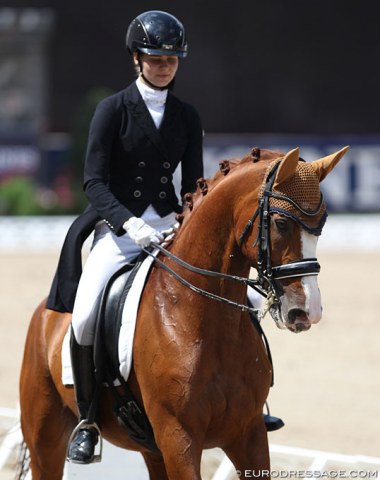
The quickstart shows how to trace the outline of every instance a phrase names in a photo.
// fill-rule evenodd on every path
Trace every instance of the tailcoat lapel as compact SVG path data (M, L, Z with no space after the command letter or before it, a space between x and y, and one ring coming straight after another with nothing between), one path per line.
M168 152L165 144L159 130L156 127L147 107L146 106L141 96L135 83L134 83L128 87L125 92L124 102L136 121L143 130L147 136L159 150L165 158L168 158ZM163 122L165 121L166 111L165 107L165 113Z

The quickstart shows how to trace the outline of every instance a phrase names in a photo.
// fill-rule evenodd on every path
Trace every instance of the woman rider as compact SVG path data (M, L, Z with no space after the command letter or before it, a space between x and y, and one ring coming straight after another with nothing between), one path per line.
M142 249L152 242L161 242L164 238L161 232L170 228L175 222L175 215L182 211L173 184L173 172L181 164L182 180L181 196L195 189L197 179L203 176L202 145L202 128L198 114L194 108L178 99L171 91L179 64L179 59L187 56L187 45L184 28L180 21L169 13L158 11L148 11L135 18L127 30L126 43L139 74L137 80L124 90L103 100L98 104L90 126L84 173L84 191L90 203L90 209L97 219L92 247L79 282L72 313L71 352L75 393L81 420L87 420L94 389L93 349L95 321L95 306L108 279L126 263L133 261ZM91 463L94 458L94 449L98 439L98 430L82 422L68 449L68 460L78 463ZM48 308L54 308L54 302L48 301Z

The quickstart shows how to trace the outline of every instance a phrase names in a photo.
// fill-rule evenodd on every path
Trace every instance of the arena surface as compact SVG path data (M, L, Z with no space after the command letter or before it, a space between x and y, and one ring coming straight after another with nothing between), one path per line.
M276 329L272 320L266 316L263 326L269 340L274 361L275 385L270 392L269 401L271 412L282 417L287 425L281 430L270 434L270 443L347 454L380 457L380 376L379 372L380 356L379 274L380 266L380 216L330 217L320 242L318 257L322 267L319 279L324 308L324 316L320 324L313 326L309 332L298 335ZM1 328L0 347L0 369L1 381L0 408L16 409L18 398L18 376L28 322L35 307L47 293L56 266L62 235L70 219L65 220L48 243L40 222L33 225L20 219L15 223L6 218L0 222L0 324ZM0 474L0 480L11 480L14 476L9 465ZM130 471L121 478L144 478ZM2 431L8 428L10 420L3 419ZM74 472L68 478L87 478ZM92 475L88 478L102 478L102 475ZM26 231L34 234L21 235Z

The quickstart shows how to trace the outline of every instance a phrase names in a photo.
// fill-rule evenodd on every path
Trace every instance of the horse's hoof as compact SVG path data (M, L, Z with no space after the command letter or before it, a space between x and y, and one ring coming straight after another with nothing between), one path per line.
M79 430L69 446L68 451L67 460L74 463L84 464L88 464L93 462L95 458L94 451L95 453L95 447L98 441L98 432L93 428L88 429L83 429Z
M268 432L278 430L284 426L284 423L281 418L265 414L263 414L265 425L266 425L266 429Z

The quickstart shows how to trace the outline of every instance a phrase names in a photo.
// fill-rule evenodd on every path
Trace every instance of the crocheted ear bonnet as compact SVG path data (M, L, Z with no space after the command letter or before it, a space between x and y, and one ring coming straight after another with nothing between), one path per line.
M326 206L320 188L320 182L317 174L310 163L299 160L293 177L280 185L279 189L275 188L271 189L274 196L270 196L269 201L269 213L278 213L294 220L303 228L310 233L316 235L320 235L327 217ZM262 199L268 176L272 170L282 159L281 158L272 162L268 167L262 184L259 191L259 199Z

